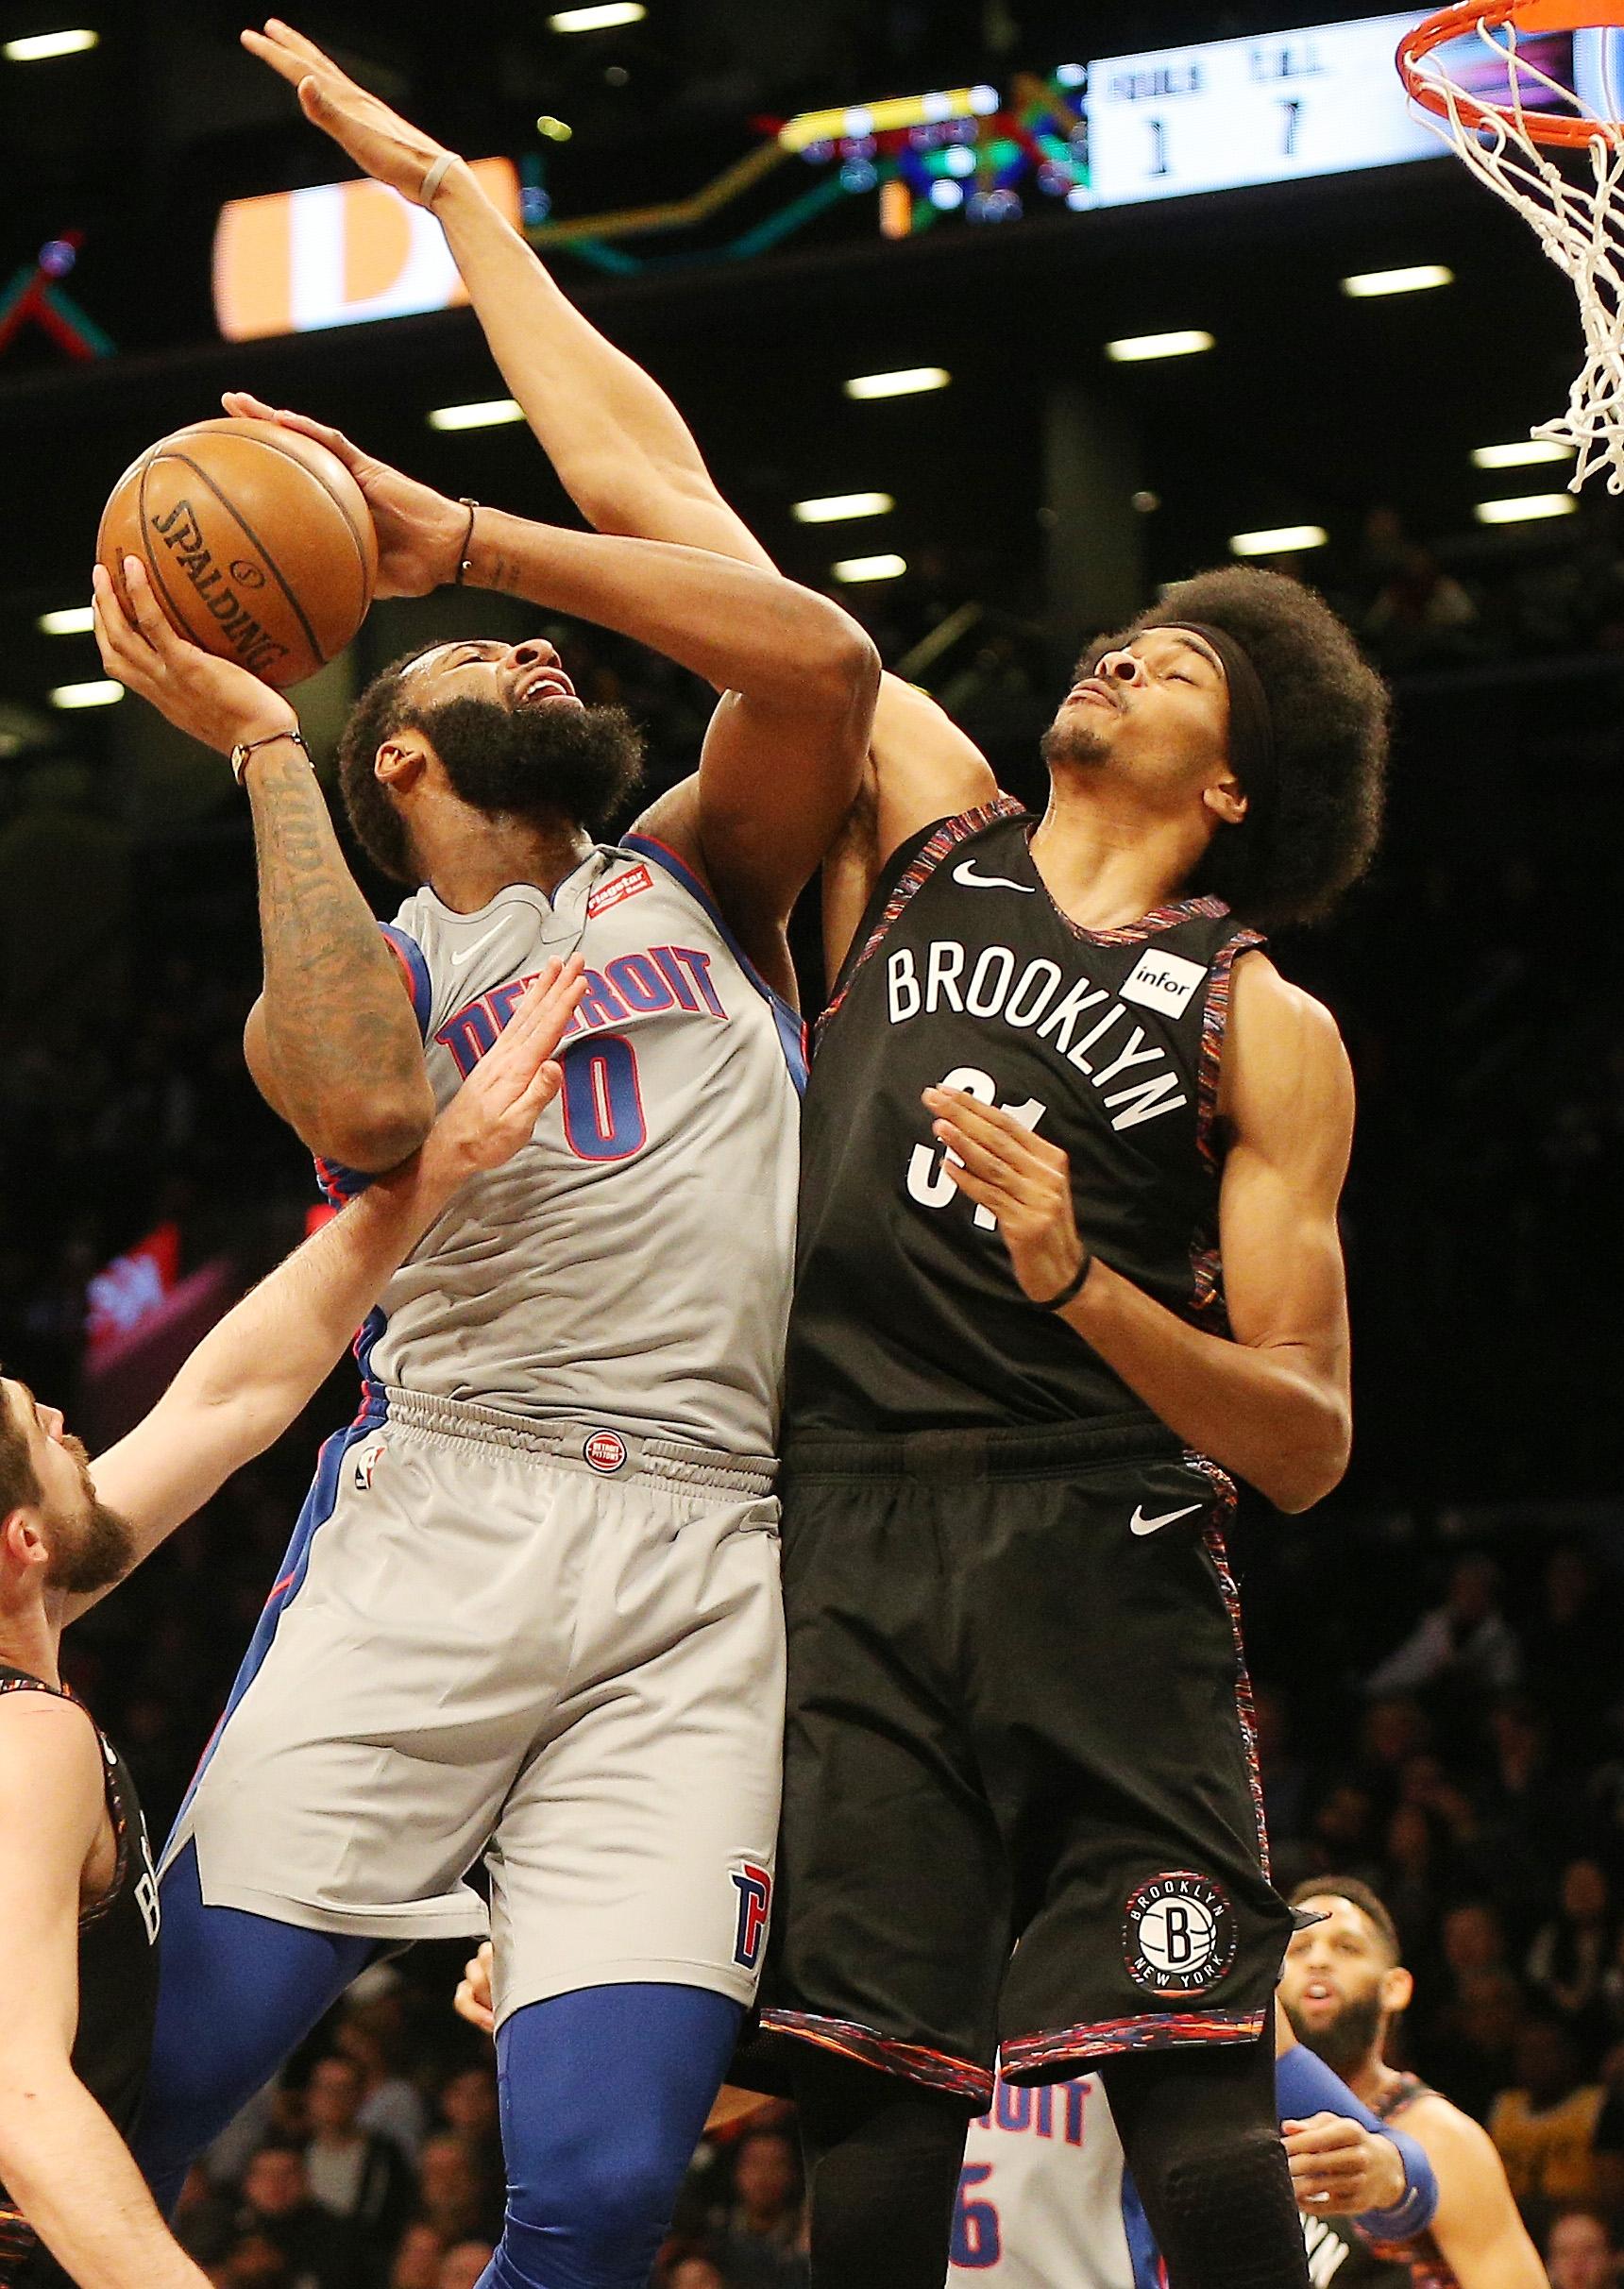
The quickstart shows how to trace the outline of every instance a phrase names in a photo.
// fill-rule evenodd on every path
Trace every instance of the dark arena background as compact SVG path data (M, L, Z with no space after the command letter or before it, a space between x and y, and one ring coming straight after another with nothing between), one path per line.
M1624 1098L1617 950L1624 726L1624 525L1599 476L1574 499L1565 458L1527 459L1530 427L1560 412L1582 351L1572 297L1528 234L1406 113L1389 59L1404 16L1331 29L1329 6L1057 5L1054 0L651 0L581 29L539 0L310 2L296 20L358 76L470 158L506 161L521 220L567 293L671 391L728 495L790 575L834 592L981 743L1012 791L1040 800L1039 745L1081 640L1128 619L1169 580L1248 554L1322 588L1395 687L1397 728L1388 826L1378 865L1329 928L1281 941L1282 965L1331 1005L1353 1052L1361 1112L1345 1218L1355 1341L1356 1445L1345 1484L1305 1518L1245 1504L1237 1547L1277 1877L1358 1874L1390 1902L1418 1986L1396 2050L1486 2123L1508 2090L1555 2111L1582 2090L1585 2135L1512 2171L1536 2239L1572 2200L1624 2224L1624 1505L1617 1450ZM228 768L103 680L86 608L99 506L133 456L238 385L318 416L443 490L563 520L574 515L434 262L368 242L331 186L351 172L210 0L3 0L0 126L0 1356L98 1446L123 1431L225 1305L299 1237L315 1198L308 1160L247 1079L240 1034L260 975L250 822ZM476 2277L501 2215L490 2046L449 2010L462 1950L439 1945L371 1973L193 2178L178 2230L215 2281L264 2289L447 2289ZM291 1433L69 1638L69 1674L132 1760L157 1836L172 1817L274 1577L321 1437L354 1409L347 1369ZM676 2289L775 2289L804 2281L793 2149L783 2115L702 2146L657 2279ZM435 635L528 632L523 606L450 591L376 606L351 650L296 695L324 775L347 704L374 666ZM658 785L692 769L708 695L631 647L574 626L555 633L580 685L646 722ZM361 2222L307 2201L283 2145L343 2140L355 2105L375 2137ZM810 911L797 940L809 1009L822 987ZM1306 168L1321 119L1335 119L1330 167Z

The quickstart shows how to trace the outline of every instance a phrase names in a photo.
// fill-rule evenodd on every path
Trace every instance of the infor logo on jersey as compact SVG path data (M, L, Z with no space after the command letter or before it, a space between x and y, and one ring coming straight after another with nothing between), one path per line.
M1181 1014L1207 973L1207 968L1181 956L1147 949L1119 991L1122 999L1175 1016Z
M1231 1903L1222 1887L1210 1878L1189 1872L1174 1872L1151 1878L1132 1891L1126 1904L1123 1936L1127 1971L1140 1987L1159 1997L1195 1996L1214 1985L1231 1969L1239 1939Z
M751 1971L756 1970L770 1919L772 1886L771 1873L754 1863L742 1862L731 1871L731 1880L738 1894L737 1917L734 1956L739 1966Z

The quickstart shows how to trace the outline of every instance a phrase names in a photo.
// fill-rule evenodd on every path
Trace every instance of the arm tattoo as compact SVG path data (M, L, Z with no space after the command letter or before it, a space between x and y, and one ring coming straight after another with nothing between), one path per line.
M265 1038L278 1081L301 1136L319 1150L337 1122L364 1118L370 1105L427 1094L426 1072L416 1022L392 954L341 854L319 783L303 760L274 753L261 759L248 781L255 832L264 973Z

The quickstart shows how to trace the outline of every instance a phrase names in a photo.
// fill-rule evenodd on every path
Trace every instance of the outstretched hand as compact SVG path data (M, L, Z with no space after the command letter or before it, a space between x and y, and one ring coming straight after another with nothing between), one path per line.
M391 187L413 203L426 206L425 183L442 160L460 164L453 154L349 78L315 43L280 20L270 17L262 31L245 28L240 36L244 47L295 87L305 116L330 135L365 173Z
M274 408L248 392L230 389L222 395L223 409L231 416L271 422L309 437L326 447L349 470L365 497L378 536L380 555L376 593L379 597L421 596L454 579L468 517L466 507L362 450L340 431L299 413Z
M1284 2123L1281 2127L1294 2196L1300 2208L1325 2214L1355 2215L1396 2208L1404 2198L1406 2177L1403 2156L1391 2139L1374 2133L1353 2119L1324 2111L1303 2120Z
M563 1072L554 1056L585 989L583 959L577 955L563 963L550 959L527 988L493 1048L482 1057L440 1116L422 1149L425 1172L456 1184L479 1170L495 1168L512 1158L530 1140L537 1120L562 1087Z

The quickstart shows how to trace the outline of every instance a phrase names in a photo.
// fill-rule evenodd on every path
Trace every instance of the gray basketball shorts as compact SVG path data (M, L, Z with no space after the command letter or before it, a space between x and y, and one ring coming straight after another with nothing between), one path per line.
M772 1460L726 1456L597 1424L536 1423L480 1406L375 1388L357 1421L327 1444L289 1554L164 1856L195 1841L203 1900L315 1929L403 1941L484 1932L484 1905L462 1878L482 1853L489 1872L499 2019L526 2004L590 1985L648 1981L694 1985L753 2002L770 1915L781 1779L784 1646Z

